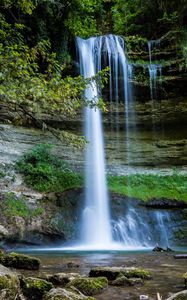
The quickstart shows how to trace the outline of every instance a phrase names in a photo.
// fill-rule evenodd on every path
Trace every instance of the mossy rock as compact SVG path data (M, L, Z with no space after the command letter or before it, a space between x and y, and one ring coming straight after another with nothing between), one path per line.
M79 291L85 295L90 296L98 294L105 288L108 286L108 282L107 278L103 277L100 277L96 278L77 278L73 280L68 284L67 283L66 287L72 287L72 286L79 290Z
M12 252L13 253L9 253L11 254L5 256L4 261L4 265L8 267L11 267L19 269L36 270L38 270L40 266L41 263L39 259L34 257L32 257L25 255Z
M24 295L30 299L28 300L37 300L42 299L43 295L51 289L53 288L53 284L45 280L37 278L31 277L27 277L29 278L23 278L21 281L21 287Z
M98 267L91 269L91 270L89 274L90 277L98 277L103 276L107 278L109 280L115 280L119 275L120 274L128 278L135 278L150 279L151 277L150 272L144 269L131 267Z
M165 300L187 300L187 290L184 290L179 292L175 294L174 294Z
M94 300L96 299L92 297L88 297L82 294L75 291L67 290L69 289L59 288L52 288L43 298L43 300Z
M123 276L119 276L113 281L112 281L111 285L118 286L130 286L130 282L128 278L126 276L122 275Z
M185 272L182 276L183 280L184 278L185 287L187 287L187 272Z
M80 278L81 276L80 274L76 273L57 273L55 274L46 276L46 280L47 280L55 285L60 285L61 287L65 287L66 285L67 284L74 280L76 278Z
M0 264L4 264L4 260L5 256L4 251L0 249Z
M15 299L15 295L18 293L20 286L18 275L7 268L1 265L0 266L0 291L4 291L3 293L6 295L8 294L12 295L6 300L10 299L9 300ZM5 289L7 291L5 294ZM5 296L2 295L2 297L5 297ZM3 298L5 299L7 298Z
M142 279L143 278L128 278L121 273L120 273L115 280L111 282L111 285L118 286L142 286L144 283Z

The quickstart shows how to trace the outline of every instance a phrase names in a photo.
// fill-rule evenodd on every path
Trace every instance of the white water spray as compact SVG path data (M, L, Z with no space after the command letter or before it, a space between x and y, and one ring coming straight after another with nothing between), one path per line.
M88 143L86 151L86 170L85 174L86 180L86 202L83 214L82 237L83 244L91 248L104 249L110 248L112 243L112 235L111 230L107 188L106 182L105 171L104 144L103 143L101 114L99 108L91 108L87 107L85 110L86 123L85 130ZM101 67L101 63L99 61L100 56L96 55L96 48L98 51L100 44L99 39L93 37L85 41L78 37L77 41L79 53L81 74L86 78L94 77ZM98 93L95 81L92 81L87 87L85 91L85 98L88 100L93 100L98 101ZM98 66L96 70L96 65Z

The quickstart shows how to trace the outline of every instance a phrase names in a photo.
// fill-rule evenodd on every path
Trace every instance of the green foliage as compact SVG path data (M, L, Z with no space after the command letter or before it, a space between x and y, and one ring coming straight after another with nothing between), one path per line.
M43 211L43 208L30 209L27 203L25 198L23 197L20 198L16 197L14 193L8 193L5 195L5 199L2 205L3 205L3 211L4 213L7 217L18 216L25 218L35 217L41 215Z
M127 176L110 176L108 179L109 189L113 192L115 192L132 197L134 197L146 201L153 198L159 198L157 199L163 198L187 201L187 175L181 175L174 171L173 174L164 176L162 175L140 174L131 175Z
M72 35L79 36L85 38L90 37L90 36L99 34L99 32L97 22L102 9L102 1L100 0L76 0L74 4L74 9L70 11L67 19L65 22L65 24L69 30L74 34Z
M63 191L67 189L78 187L82 184L82 180L81 176L74 172L69 167L66 163L59 159L50 152L52 146L47 144L39 144L29 152L25 154L18 164L18 168L20 172L24 175L25 181L28 185L39 191L44 192L42 191L49 192L59 192Z

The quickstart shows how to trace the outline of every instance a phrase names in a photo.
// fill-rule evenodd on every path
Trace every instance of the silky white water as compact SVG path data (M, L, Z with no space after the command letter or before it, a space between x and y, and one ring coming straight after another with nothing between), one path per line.
M156 232L158 235L157 240L160 240L159 234L163 233L164 223L164 214L161 219L160 215L150 217L155 219L156 227L160 228L161 232L159 233L156 228L150 227L151 221L147 217L143 210L138 211L130 205L127 205L125 210L115 220L111 220L110 206L105 173L105 160L104 145L102 123L102 116L98 107L93 108L87 107L85 110L85 133L88 144L85 152L85 202L81 220L81 234L78 242L69 247L57 248L53 248L53 250L83 251L112 250L127 250L151 248L155 245L155 240ZM86 40L77 37L77 46L79 55L80 73L85 78L92 78L104 67L109 66L109 99L110 103L115 102L118 108L119 97L125 102L126 146L129 151L129 102L132 101L130 85L129 84L132 77L133 67L129 64L124 51L124 42L122 38L114 35L108 35L99 37L92 37ZM102 92L98 87L94 79L87 85L84 96L87 101L95 101L97 103L99 96ZM162 219L162 227L158 225Z
M154 40L150 41L148 41L148 45L149 59L149 63L148 67L150 82L150 94L151 100L157 99L157 84L158 76L160 77L160 81L161 83L162 69L162 65L158 64L156 64L152 63L152 51L153 47L160 47L160 41Z
M112 243L112 237L110 221L109 204L105 173L105 167L104 148L102 130L102 123L100 110L97 108L91 108L87 107L85 110L85 117L86 121L85 130L85 134L88 141L86 152L86 168L85 172L86 184L86 200L82 218L82 242L86 248L86 246L99 249L106 248L110 248ZM93 36L92 38L85 40L77 37L77 43L79 52L80 70L84 78L89 78L95 76L100 66L99 62L96 70L96 60L99 56L96 55L95 49L98 49L99 45L99 40ZM87 101L91 100L98 101L98 94L96 82L92 81L87 87L85 91L85 97Z

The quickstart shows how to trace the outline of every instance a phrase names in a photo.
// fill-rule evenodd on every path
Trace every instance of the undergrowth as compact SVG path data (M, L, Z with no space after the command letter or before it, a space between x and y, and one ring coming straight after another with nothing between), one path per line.
M125 176L108 176L108 184L110 191L114 192L131 197L137 198L146 201L150 199L155 198L159 199L162 198L179 200L183 200L187 201L187 175L181 175L174 171L173 174L169 175L136 174Z
M5 194L4 200L5 201L1 202L1 208L5 216L9 217L16 216L22 217L25 218L35 217L40 215L43 213L43 209L42 207L34 208L33 209L29 208L28 203L27 205L27 200L23 197L18 198L15 194L10 192Z
M67 189L78 187L82 184L82 177L77 173L70 169L67 163L59 159L51 153L52 145L46 144L40 144L35 146L32 150L25 154L22 158L18 163L18 168L19 172L23 174L26 184L37 190L41 192L61 192Z

